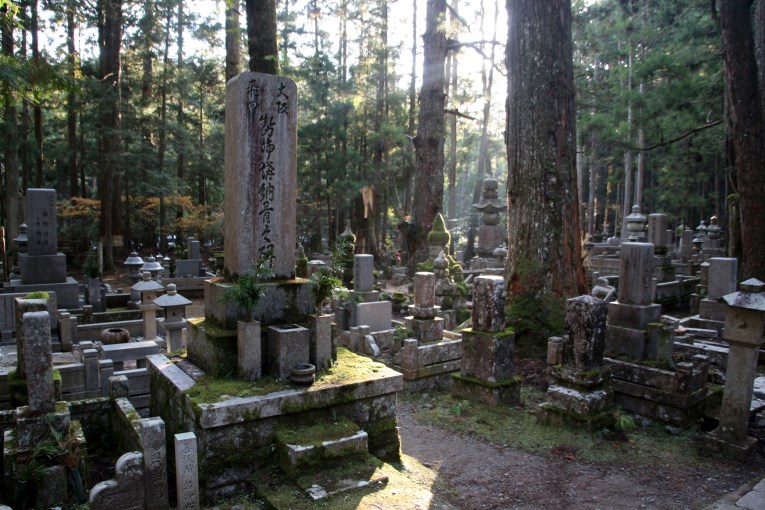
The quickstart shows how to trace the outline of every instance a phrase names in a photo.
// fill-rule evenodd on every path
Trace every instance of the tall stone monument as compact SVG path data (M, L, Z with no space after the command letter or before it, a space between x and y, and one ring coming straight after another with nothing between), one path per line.
M284 77L250 72L245 72L230 80L226 85L225 156L225 193L227 208L226 212L224 246L225 251L224 270L226 275L234 275L253 268L259 257L272 250L274 256L272 268L277 278L294 278L295 266L297 108L297 90L294 81Z
M12 279L6 288L10 292L52 291L56 293L59 308L68 309L81 309L78 285L74 279L66 276L66 255L57 251L56 191L52 189L30 189L26 191L28 224L26 253L19 253L20 279Z

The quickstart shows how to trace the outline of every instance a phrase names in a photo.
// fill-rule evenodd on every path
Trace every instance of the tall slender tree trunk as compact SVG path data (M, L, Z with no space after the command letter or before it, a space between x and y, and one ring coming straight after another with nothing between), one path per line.
M176 142L177 162L176 174L177 180L177 194L179 199L184 195L185 185L184 181L185 177L186 157L185 153L186 139L186 134L184 114L184 83L185 79L184 66L184 14L183 7L184 1L178 2L177 25L177 80L178 86L177 125L175 141ZM181 200L176 200L176 242L180 243L182 238L180 227L184 213Z
M164 176L167 145L167 95L169 60L170 34L172 18L172 9L168 4L166 15L166 24L164 38L163 61L163 67L162 78L160 88L160 126L158 136L158 174L160 182L159 190L159 247L161 251L166 251L167 245L167 208L165 198Z
M19 213L19 196L18 139L16 126L17 118L16 106L11 99L10 92L5 85L0 85L0 92L3 96L4 110L3 115L7 130L3 142L3 165L4 181L3 202L5 230L5 245L9 252L15 252L15 247L12 241L18 234L18 226L20 222ZM14 46L13 23L8 18L7 7L3 6L0 10L1 51L4 56L12 58L14 53ZM7 260L10 264L12 256ZM10 268L4 267L5 272Z
M73 197L79 195L78 177L79 173L78 165L77 138L77 95L73 88L67 95L67 135L69 158L68 157L69 187L69 194ZM75 81L77 73L77 57L75 43L75 9L74 0L67 0L66 10L67 38L67 56L70 78Z
M416 78L417 74L416 63L418 32L417 34L417 0L413 0L412 15L412 45L411 54L412 66L410 75L409 98L408 121L407 133L410 139L414 140L415 132L416 110ZM415 162L412 160L407 162L404 172L404 201L403 205L404 213L408 214L411 210L413 204L412 195L412 178L415 172Z
M622 205L621 234L621 239L626 240L629 234L626 227L626 218L630 214L633 203L632 174L632 152L629 148L632 140L632 101L628 97L627 104L627 131L625 137L625 148L623 152L624 184L624 197ZM632 89L633 57L632 39L628 37L627 47L628 55L628 72L627 83L625 92L628 96Z
M413 211L413 220L418 229L415 257L410 257L408 269L410 273L414 271L415 263L424 261L428 255L427 235L437 214L443 211L444 169L445 100L444 87L445 83L444 68L446 57L446 35L443 27L446 8L446 0L427 0L426 30L423 36L424 63L422 84L420 94L420 109L417 135L415 139L416 157L415 196Z
M35 186L42 189L44 180L43 171L43 147L42 124L42 111L39 103L35 103L33 107L34 136L35 140ZM39 42L39 31L38 0L32 0L30 4L31 6L31 27L30 27L32 42L32 58L35 63L39 63L40 59Z
M30 187L30 183L32 172L31 153L30 149L31 145L30 138L32 130L31 128L30 105L28 99L23 99L22 103L21 124L21 138L19 144L19 154L21 166L21 189L23 192ZM21 43L19 51L22 60L26 61L28 56L27 50L28 44L27 36L29 31L25 28L21 28ZM23 27L29 27L29 17L27 13L27 1L20 5L19 17Z
M225 21L225 35L226 61L225 76L227 81L239 74L240 70L241 48L241 33L239 17L241 4L240 0L226 0Z
M597 227L596 221L595 221L597 212L595 209L595 204L597 184L596 180L598 167L597 163L598 139L598 132L594 128L591 133L590 140L589 177L589 190L587 204L587 232L590 236L594 235Z
M514 70L508 75L507 124L508 175L508 254L506 271L510 296L525 294L541 299L547 296L570 297L586 290L580 251L579 220L575 166L575 119L571 27L571 6L569 0L508 0L508 40L506 58L507 69Z
M119 175L119 155L121 146L119 129L121 128L120 91L121 71L120 66L120 58L122 11L122 0L100 0L98 4L99 20L100 71L102 83L105 89L101 116L102 131L100 143L102 166L99 178L99 195L101 202L101 235L103 240L104 268L110 271L113 267L113 234L118 226L114 224L114 184Z
M449 118L449 136L450 140L449 153L447 200L448 208L448 218L453 220L456 216L456 179L457 157L457 114L452 114ZM458 55L456 49L451 52L451 59L450 78L451 84L450 103L452 107L456 112L458 106L456 101L458 74ZM459 14L459 4L458 0L453 0L452 6L453 16L456 18Z
M719 3L722 46L730 102L729 115L731 120L734 157L739 201L741 244L743 252L743 278L755 277L765 282L765 204L762 199L762 191L765 187L765 173L762 166L765 159L765 86L758 83L758 73L763 73L761 67L765 66L765 59L762 52L762 26L757 29L760 54L757 54L750 14L750 2L746 0L726 0ZM765 2L758 0L756 18L761 21L765 16L761 11L765 7Z
M246 0L247 28L248 37L249 69L251 71L279 75L279 66L277 45L276 14L275 0Z

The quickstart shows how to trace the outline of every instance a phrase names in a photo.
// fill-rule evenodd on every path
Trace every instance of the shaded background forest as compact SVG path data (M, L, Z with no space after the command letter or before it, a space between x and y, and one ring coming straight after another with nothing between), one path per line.
M99 228L112 233L118 261L129 248L166 252L168 235L181 239L190 234L216 245L222 238L224 89L226 78L246 68L246 30L237 31L236 6L222 3L155 0L143 2L59 0L3 2L3 48L0 64L0 100L3 110L2 220L8 241L16 236L21 194L27 187L52 187L58 189L62 248L69 253L83 253L99 238ZM578 189L583 233L613 232L634 202L646 212L666 212L674 224L693 226L714 214L726 217L725 199L729 195L725 153L723 73L719 28L710 14L708 2L693 0L606 0L573 3L573 30L577 118ZM425 0L281 0L276 3L280 71L299 83L298 236L308 252L326 250L349 221L359 239L357 251L369 253L392 249L396 226L412 208L418 100ZM465 244L478 220L470 204L477 202L480 182L489 174L506 183L504 129L507 68L504 63L504 4L496 0L451 0L447 9L446 124L444 212L457 243ZM369 186L375 191L372 213L365 217L361 190Z

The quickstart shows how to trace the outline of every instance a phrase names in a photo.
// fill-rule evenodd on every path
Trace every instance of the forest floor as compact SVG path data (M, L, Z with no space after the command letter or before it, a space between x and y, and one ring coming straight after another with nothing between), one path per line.
M399 394L398 415L403 453L412 468L401 470L418 487L430 490L435 498L428 504L406 502L405 497L395 508L419 508L433 510L452 507L467 510L512 509L701 509L729 493L765 474L765 429L753 429L752 433L761 439L758 454L749 464L743 464L703 455L700 448L703 431L679 430L646 421L623 437L604 432L591 433L567 428L537 425L534 413L537 405L544 400L543 381L544 362L537 360L520 361L518 367L524 378L521 406L515 407L493 407L453 400L447 391L405 391ZM245 495L241 499L221 504L214 508L237 510L264 508L255 496ZM198 297L186 312L189 317L203 315L203 300ZM330 501L314 508L335 508ZM378 504L365 505L356 508L380 508Z

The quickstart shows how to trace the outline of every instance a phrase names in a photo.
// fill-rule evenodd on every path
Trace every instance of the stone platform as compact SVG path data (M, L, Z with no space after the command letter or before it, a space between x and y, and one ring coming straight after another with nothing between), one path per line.
M381 364L340 348L336 366L318 374L314 385L304 388L268 378L248 383L238 380L236 394L253 396L232 396L231 381L204 376L202 371L194 366L186 372L163 355L148 356L152 390L151 415L162 417L169 430L193 431L198 438L199 450L200 492L203 499L210 501L230 495L246 487L251 475L267 470L273 462L274 431L280 428L312 425L345 417L368 434L368 452L385 461L398 462L401 454L396 415L396 393L403 388L403 376Z

